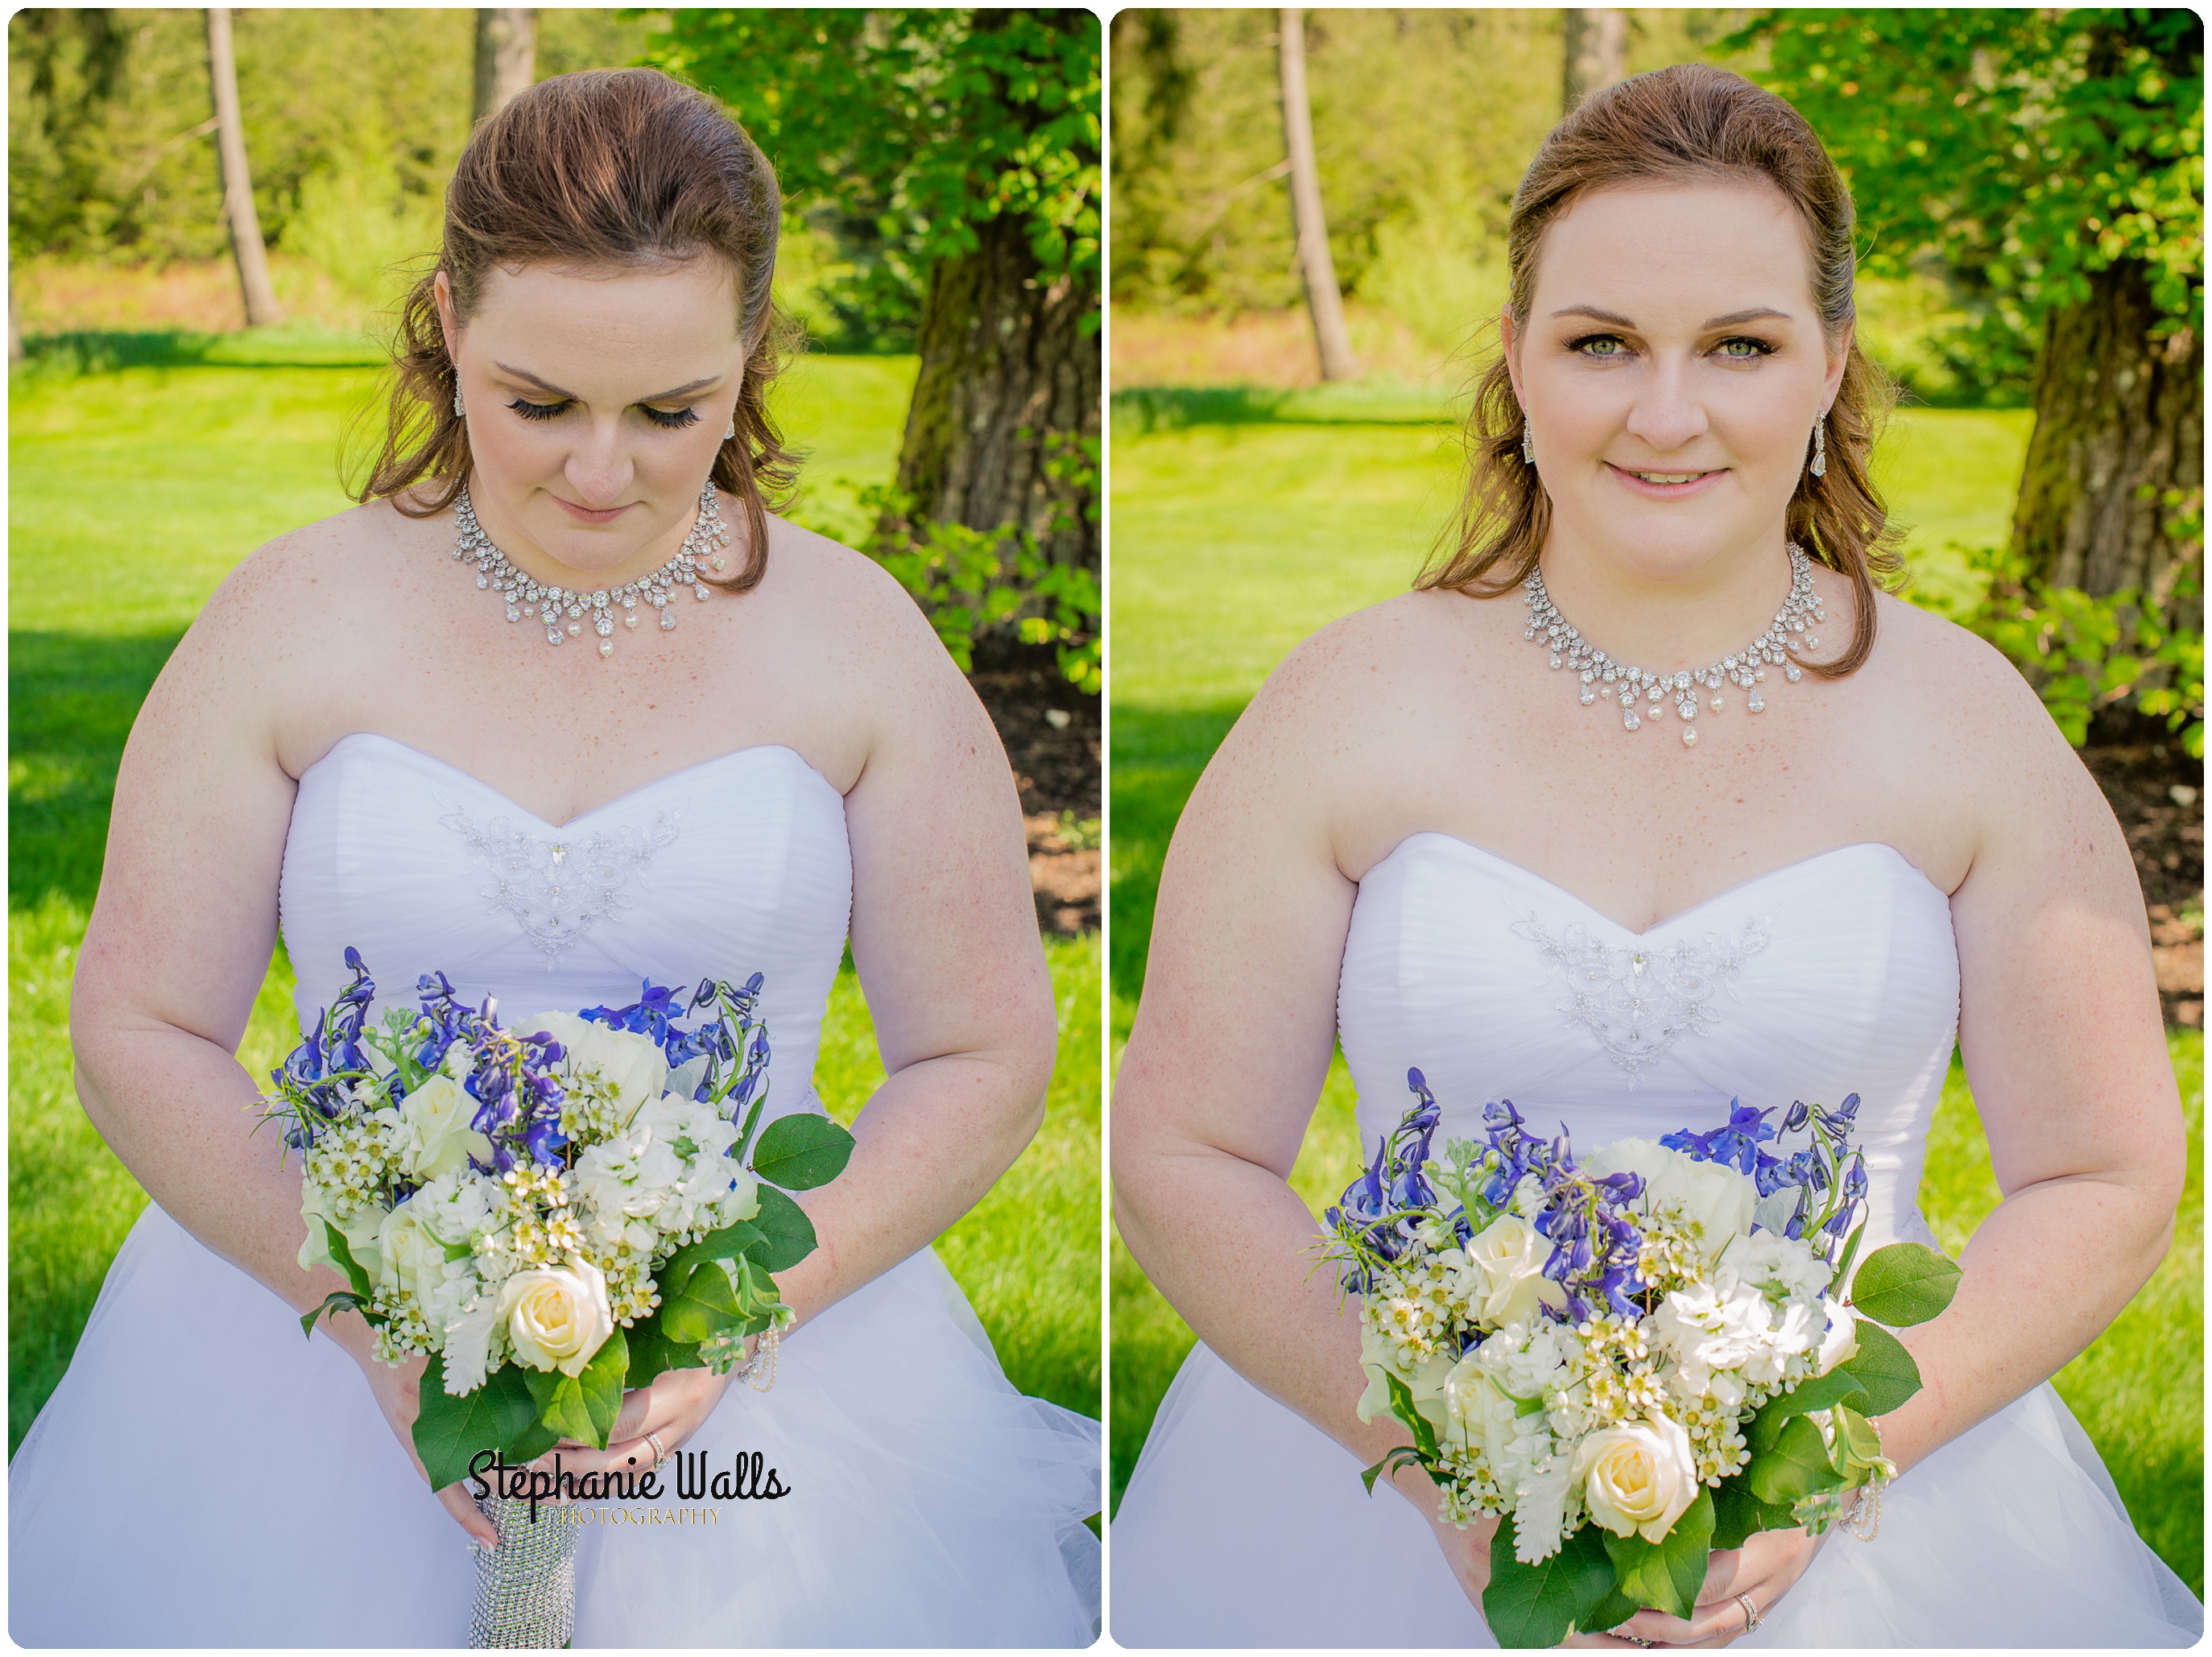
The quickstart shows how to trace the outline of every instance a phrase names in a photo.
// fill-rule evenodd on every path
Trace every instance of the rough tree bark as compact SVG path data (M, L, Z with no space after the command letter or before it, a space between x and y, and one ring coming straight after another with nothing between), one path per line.
M2125 587L2141 588L2162 604L2170 618L2201 627L2201 596L2179 614L2167 598L2179 568L2201 554L2201 541L2176 523L2203 506L2202 335L2185 325L2161 341L2150 337L2159 318L2143 265L2124 260L2093 276L2086 303L2053 310L2047 318L2034 388L2034 421L2017 502L2011 543L2034 576L2101 597Z
M1020 220L1005 216L980 225L975 252L938 263L931 270L918 331L919 372L909 406L896 486L913 498L915 518L989 530L1011 523L1030 531L1054 561L1099 568L1098 527L1085 519L1078 485L1046 475L1050 443L1064 434L1094 439L1098 435L1101 382L1099 336L1081 327L1098 307L1096 283L1042 275ZM1053 530L1054 519L1069 515L1075 525Z
M1563 114L1571 113L1586 95L1624 79L1628 14L1621 9L1564 9L1564 36Z
M1303 9L1285 7L1279 11L1280 100L1291 180L1297 263L1304 281L1323 380L1356 378L1361 369L1350 343L1328 241L1313 140L1306 82Z
M493 113L534 82L535 9L477 9L472 124Z
M217 127L219 158L224 191L224 214L233 246L247 325L256 327L280 324L283 318L270 282L264 246L253 200L237 86L230 15L228 8L209 8L205 13L212 95Z

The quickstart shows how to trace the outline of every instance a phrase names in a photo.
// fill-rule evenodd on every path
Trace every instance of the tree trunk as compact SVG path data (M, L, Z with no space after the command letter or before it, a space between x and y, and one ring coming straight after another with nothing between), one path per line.
M1280 100L1291 180L1297 256L1314 328L1322 379L1337 380L1355 378L1361 371L1350 343L1328 241L1312 134L1306 82L1303 9L1282 8L1279 15Z
M1584 97L1624 79L1628 14L1620 9L1564 9L1564 38L1563 114L1571 114Z
M492 114L534 82L536 9L477 9L472 124Z
M2173 620L2201 627L2201 595L2179 614L2172 596L2174 578L2202 550L2203 350L2201 334L2185 325L2163 341L2149 337L2159 319L2144 265L2129 259L2092 276L2087 301L2050 313L2036 373L2033 426L2016 506L2012 546L2026 558L2031 576L2102 597L2127 587L2142 589Z
M1098 334L1082 331L1098 307L1095 285L1066 276L1042 276L1021 218L1007 215L977 226L979 246L974 252L939 262L931 270L918 331L919 371L908 411L897 477L897 489L912 497L915 519L956 523L986 531L1010 524L1030 531L1054 562L1099 568L1095 482L1048 476L1046 466L1071 438L1096 440L1099 433L1101 374Z
M210 75L227 222L239 276L247 326L272 326L283 321L283 313L275 297L252 194L237 87L229 8L209 8L205 13Z

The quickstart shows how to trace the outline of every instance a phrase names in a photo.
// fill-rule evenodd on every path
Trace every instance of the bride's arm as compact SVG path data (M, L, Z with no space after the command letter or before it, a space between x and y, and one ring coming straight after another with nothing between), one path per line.
M1358 796L1362 765L1389 770L1385 731L1358 731L1340 690L1358 647L1341 625L1294 654L1261 690L1217 752L1184 809L1162 871L1144 992L1115 1088L1112 1143L1115 1217L1134 1258L1194 1332L1233 1368L1370 1465L1410 1435L1389 1417L1363 1424L1354 1409L1363 1387L1356 1309L1340 1301L1332 1269L1316 1269L1320 1229L1287 1182L1334 1053L1337 981L1356 886L1340 868L1333 801ZM1400 1472L1395 1486L1433 1520L1435 1488L1417 1469ZM1480 1553L1472 1529L1455 1565Z

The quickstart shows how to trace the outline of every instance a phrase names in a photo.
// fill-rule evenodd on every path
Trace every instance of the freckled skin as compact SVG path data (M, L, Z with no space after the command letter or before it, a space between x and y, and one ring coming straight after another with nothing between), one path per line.
M1145 994L1117 1080L1112 1138L1117 1219L1133 1253L1173 1304L1225 1361L1371 1465L1407 1435L1391 1421L1359 1423L1357 1319L1310 1270L1315 1223L1286 1184L1332 1054L1339 971L1358 880L1409 834L1439 830L1492 850L1639 932L1746 880L1855 841L1888 843L1949 896L1961 970L1960 1044L2006 1200L1975 1235L1953 1308L1904 1336L1923 1372L1923 1392L1882 1423L1887 1452L1905 1469L2051 1375L2106 1325L2165 1253L2183 1171L2183 1134L2132 862L2104 798L2015 671L1965 631L1883 596L1873 655L1848 678L1766 683L1766 712L1752 716L1735 690L1686 751L1674 715L1627 733L1616 707L1588 707L1522 632L1528 612L1517 587L1498 599L1413 592L1334 623L1293 652L1241 717L1190 798L1163 869ZM1504 333L1555 522L1541 568L1559 610L1609 656L1653 670L1705 667L1762 633L1788 589L1784 512L1844 359L1815 324L1802 233L1777 191L1735 185L1596 192L1575 204L1547 237L1526 325ZM1694 1624L1641 1612L1632 1630L1645 1638L1726 1644L1743 1626L1738 1591L1768 1609L1808 1564L1818 1543L1786 1531L1716 1557ZM1435 1527L1438 1543L1471 1598L1487 1582L1490 1526ZM1820 570L1821 660L1847 647L1853 611L1845 578ZM1433 1523L1434 1490L1416 1469L1392 1481ZM1655 489L1623 475L1641 470L1703 480ZM1715 328L1712 318L1780 313Z
M449 762L556 824L665 775L748 745L789 745L844 795L854 881L851 943L889 1077L860 1115L846 1174L805 1199L821 1246L779 1284L804 1320L944 1232L986 1192L1036 1132L1056 1042L1054 1009L1035 926L1017 793L1001 747L980 704L908 597L869 559L772 515L768 574L750 593L679 598L676 630L617 628L614 656L600 659L592 634L554 648L453 561L453 513L416 520L378 502L289 532L244 561L197 620L146 701L120 766L104 879L80 959L71 1016L80 1094L96 1127L157 1200L196 1236L303 1311L340 1284L329 1272L301 1272L300 1178L246 1133L257 1084L232 1059L276 938L276 883L297 777L347 733L375 731ZM535 268L497 276L454 338L478 470L472 493L481 524L513 561L541 581L590 590L656 569L682 541L738 391L742 366L727 272L710 260L611 276ZM562 1452L579 1472L650 1454L647 1429L672 1451L711 1410L726 1383L694 1369L629 1393L609 1450ZM327 1326L358 1361L409 1456L416 1366L374 1363L358 1318ZM459 1523L489 1540L488 1524L456 1485L441 1494ZM605 523L579 522L561 502L623 509ZM744 513L726 495L722 513L743 559ZM559 414L536 421L508 406L524 395ZM698 419L672 429L647 417L690 409Z

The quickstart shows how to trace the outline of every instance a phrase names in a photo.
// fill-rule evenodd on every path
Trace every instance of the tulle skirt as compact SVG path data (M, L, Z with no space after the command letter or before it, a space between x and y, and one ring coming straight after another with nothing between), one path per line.
M1252 1386L1201 1344L1193 1350L1164 1399L1111 1529L1113 1583L1109 1631L1127 1647L1487 1647L1496 1645L1412 1504L1384 1488L1366 1495L1353 1457L1299 1417ZM1832 1533L1798 1581L1740 1646L2119 1648L2187 1646L2202 1635L2202 1605L2136 1535L2094 1448L2054 1391L2045 1384L1928 1458L1883 1493L1875 1539Z
M455 1646L465 1643L475 1573L467 1539L402 1453L352 1361L320 1332L307 1340L289 1308L149 1205L118 1253L69 1369L10 1465L9 1629L23 1646ZM772 1392L734 1384L687 1448L720 1469L756 1451L792 1494L777 1500L641 1502L599 1507L580 1532L574 1646L1088 1646L1097 1628L1098 1544L1081 1521L1100 1507L1098 1423L1016 1392L1000 1371L980 1323L933 1251L924 1251L807 1323L784 1343Z

